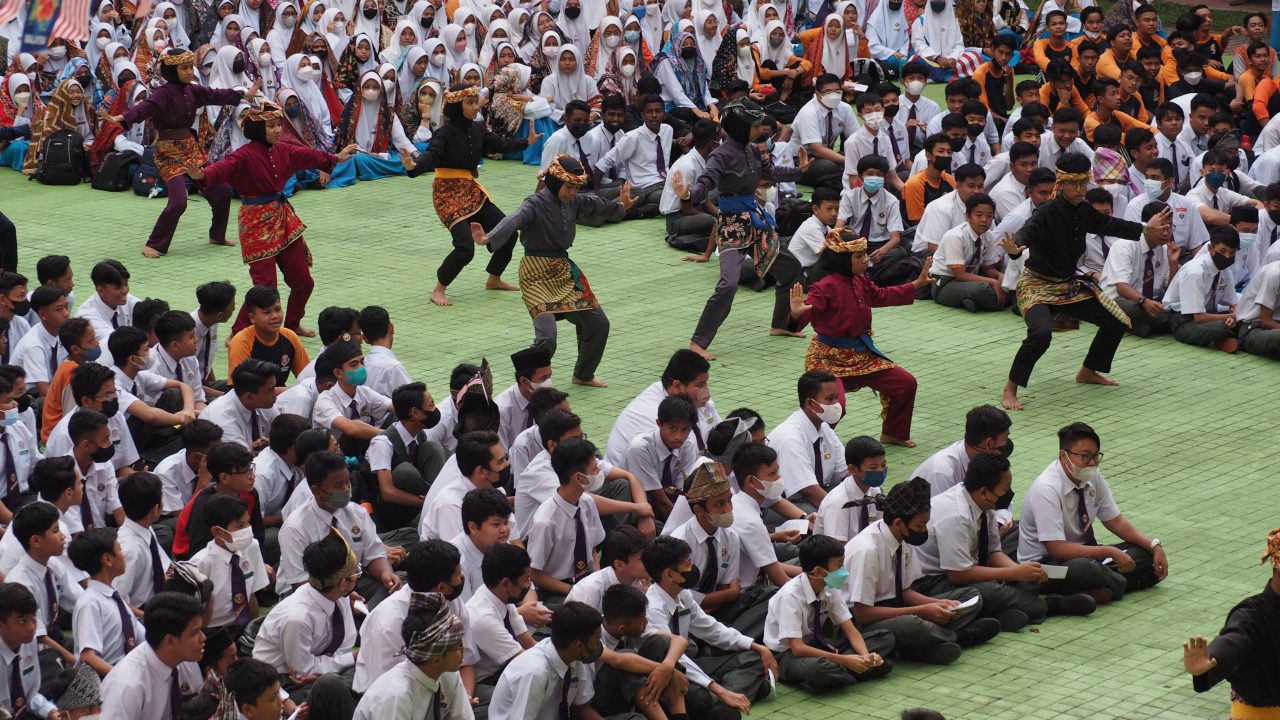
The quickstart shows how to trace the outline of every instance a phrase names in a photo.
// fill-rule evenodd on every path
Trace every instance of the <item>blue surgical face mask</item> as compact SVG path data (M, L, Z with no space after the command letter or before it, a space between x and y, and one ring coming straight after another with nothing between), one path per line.
M825 583L826 587L837 590L843 587L849 576L849 572L847 568L843 566L838 569L828 573L825 577Z
M632 12L635 17L639 19L643 19L646 14L646 7L643 5L637 5L632 7Z
M101 347L92 347L90 348L84 348L83 353L84 360L88 362L93 362L99 359L101 355Z
M1226 177L1225 173L1218 171L1213 171L1205 174L1205 182L1208 187L1215 191L1220 188L1225 184Z
M629 43L637 42L640 38L641 32L633 30L629 30L624 32L624 36L625 40Z
M17 424L19 421L19 411L16 406L5 411L4 412L3 418L0 422L0 426L7 427Z
M364 385L367 380L367 370L363 365L355 370L343 370L347 383L358 387Z
M877 192L883 188L885 181L884 177L874 176L871 176L863 178L863 186L867 193L873 193Z
M887 478L887 468L879 470L869 470L863 473L863 482L870 487L881 487L885 482Z

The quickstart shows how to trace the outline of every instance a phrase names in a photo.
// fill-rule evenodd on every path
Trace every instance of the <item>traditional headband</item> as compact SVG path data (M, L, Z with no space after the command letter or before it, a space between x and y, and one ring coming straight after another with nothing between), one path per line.
M346 559L342 567L331 575L323 578L311 577L307 580L316 590L324 591L331 588L352 575L358 570L358 561L350 545L336 528L331 528L330 533L342 541L346 550Z
M475 86L470 86L464 89L446 92L444 98L446 104L460 103L466 99L473 97L478 98L480 94L479 88Z
M559 154L549 165L546 172L552 177L567 185L576 187L580 187L588 183L588 179L585 170L580 174L574 174L564 168L561 162L562 157L572 160L572 156L565 154Z
M1069 173L1058 169L1056 178L1058 183L1086 183L1090 181L1091 175L1090 171L1075 173Z
M1260 561L1264 563L1269 559L1275 572L1280 572L1280 527L1271 531L1267 537L1267 549Z
M242 129L247 122L265 122L271 119L283 119L283 112L279 105L269 102L264 102L260 105L247 107L240 115L240 122Z
M194 64L195 56L192 51L188 50L178 54L165 54L161 55L161 62L166 65L175 66L185 64Z
M832 229L825 235L823 249L829 249L837 253L858 253L867 251L867 241L865 237L851 237L852 234L842 229Z
M461 644L464 636L464 625L462 620L451 611L443 595L436 593L415 593L410 595L409 614L419 613L427 616L429 623L426 627L413 633L407 640L404 651L407 659L417 665L444 654L453 648Z

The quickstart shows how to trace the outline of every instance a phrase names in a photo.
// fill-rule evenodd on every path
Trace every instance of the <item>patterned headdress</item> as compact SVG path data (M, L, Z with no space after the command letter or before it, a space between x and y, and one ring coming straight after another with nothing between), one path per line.
M823 247L837 253L858 253L867 251L867 238L855 236L852 232L842 228L834 228L825 235Z
M909 518L929 511L931 506L931 484L924 478L916 477L908 481L896 484L877 504L884 513L898 517Z
M556 156L548 166L545 174L550 177L572 187L581 187L587 184L589 179L585 170L578 160L567 154L561 154Z
M1260 562L1270 561L1275 572L1280 572L1280 527L1271 531L1267 537L1267 550L1262 556Z
M57 701L58 708L69 711L89 709L101 705L101 681L96 672L86 664L81 664L70 682Z
M321 578L309 577L308 582L316 589L322 591L335 586L343 580L354 574L358 569L358 561L350 545L339 531L335 528L330 528L330 535L335 536L342 542L346 550L346 559L342 567L329 576Z
M462 620L450 610L447 599L439 593L415 593L410 596L409 615L423 615L427 621L425 628L413 632L411 636L405 639L405 657L417 665L445 653L462 642L464 634L464 625Z
M470 86L464 89L448 91L444 96L444 100L445 104L453 104L460 103L469 97L474 97L478 98L480 94L478 86Z
M167 52L160 57L161 62L166 65L175 66L186 64L194 64L195 60L195 55L192 51L188 50L179 53Z
M265 122L271 119L283 119L284 115L282 108L274 103L265 101L256 106L251 106L240 113L240 121L241 127L250 122Z
M707 434L705 456L718 463L725 465L731 465L734 457L739 449L751 440L751 423L741 418L734 417L723 420L715 425Z
M685 493L688 503L692 505L731 491L731 485L724 471L719 464L709 459L702 459L686 479L686 489Z
M1099 184L1105 181L1117 182L1126 182L1128 178L1128 167L1123 158L1115 151L1105 148L1099 148L1095 153L1092 168L1092 179ZM1059 177L1060 181L1062 177L1060 173Z

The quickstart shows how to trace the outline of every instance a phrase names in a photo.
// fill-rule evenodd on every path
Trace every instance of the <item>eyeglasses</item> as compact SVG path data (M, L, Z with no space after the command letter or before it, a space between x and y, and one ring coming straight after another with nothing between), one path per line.
M1090 453L1078 453L1068 450L1064 450L1067 454L1078 457L1087 465L1095 464L1100 464L1104 457L1104 452Z

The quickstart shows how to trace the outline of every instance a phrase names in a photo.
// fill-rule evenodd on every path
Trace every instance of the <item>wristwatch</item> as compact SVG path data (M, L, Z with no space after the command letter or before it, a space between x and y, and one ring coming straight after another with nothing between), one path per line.
M1149 549L1150 552L1154 552L1155 548L1159 547L1163 547L1161 540L1157 538L1153 538L1150 544Z

